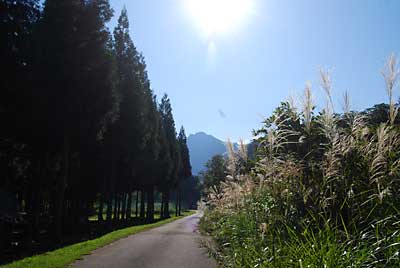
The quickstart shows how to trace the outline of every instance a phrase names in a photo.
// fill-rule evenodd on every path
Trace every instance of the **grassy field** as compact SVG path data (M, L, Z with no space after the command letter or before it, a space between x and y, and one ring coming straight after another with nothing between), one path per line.
M114 231L98 238L75 244L49 252L42 254L26 258L0 267L1 268L13 268L11 267L20 268L64 268L69 266L69 264L96 249L106 245L114 241L137 233L143 231L160 226L178 219L196 213L193 211L183 213L183 216L175 217L149 224L134 226Z

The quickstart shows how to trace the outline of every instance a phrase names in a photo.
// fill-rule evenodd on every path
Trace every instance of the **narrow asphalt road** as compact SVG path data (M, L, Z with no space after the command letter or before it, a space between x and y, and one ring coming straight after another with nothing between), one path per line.
M197 226L200 216L199 212L195 214L150 230L139 233L117 241L102 248L96 250L75 263L71 266L78 268L161 268L217 268L216 262L208 257L205 249L200 247L200 241L201 237L197 230Z

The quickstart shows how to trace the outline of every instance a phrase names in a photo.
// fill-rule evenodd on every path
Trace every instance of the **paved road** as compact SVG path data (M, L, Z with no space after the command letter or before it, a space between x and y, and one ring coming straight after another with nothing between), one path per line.
M200 248L199 241L201 238L197 231L197 223L201 214L195 214L154 229L139 233L117 241L100 249L94 251L91 255L85 256L83 260L79 260L73 264L73 267L82 268L166 268L216 268L217 266L215 262L207 256L205 248Z

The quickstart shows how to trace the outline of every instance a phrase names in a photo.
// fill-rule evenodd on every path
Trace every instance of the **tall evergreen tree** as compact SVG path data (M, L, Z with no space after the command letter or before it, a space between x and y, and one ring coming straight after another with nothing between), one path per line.
M175 124L173 116L172 111L170 100L166 94L162 97L159 109L162 120L162 126L165 132L166 144L167 152L169 156L169 160L164 171L163 181L161 182L160 187L163 194L163 210L162 214L164 218L169 218L169 207L170 191L172 186L176 186L177 179L178 175L179 161L179 150L177 141L176 136Z
M107 0L86 1L46 0L44 9L43 18L40 25L40 34L42 74L39 78L47 109L48 135L53 137L54 148L58 148L62 160L60 177L56 179L55 215L55 234L57 239L61 241L63 216L65 211L64 204L65 192L68 187L71 169L71 157L73 152L80 152L77 167L82 171L86 169L87 160L99 133L103 129L105 121L109 116L115 106L114 91L112 76L112 59L108 44L110 38L106 25L112 15L112 11ZM87 189L91 183L83 184L88 176L77 178L81 183L78 189L78 193L82 193L79 189ZM81 194L74 196L75 200L82 197L85 203L85 197ZM81 175L88 174L81 171Z
M187 139L184 128L182 126L179 132L178 136L179 156L179 160L180 162L178 168L179 166L178 175L178 181L176 189L177 196L176 201L176 215L180 215L181 214L182 200L182 189L185 179L190 178L188 177L192 176L190 160L189 151L187 144Z

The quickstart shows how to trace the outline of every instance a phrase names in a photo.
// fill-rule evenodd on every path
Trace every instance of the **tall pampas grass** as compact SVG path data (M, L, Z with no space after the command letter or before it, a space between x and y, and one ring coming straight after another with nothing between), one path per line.
M302 109L304 120L305 129L307 133L310 133L311 131L312 115L314 107L314 102L311 90L311 83L307 81L304 91L304 95L302 103Z
M396 87L398 82L398 78L400 73L397 62L396 56L393 53L388 59L381 73L384 79L386 87L386 91L389 99L389 121L392 126L398 113L398 107L395 107L394 96L394 90Z
M222 251L229 255L227 267L292 267L296 262L308 267L400 267L400 233L398 228L400 224L400 131L395 121L398 111L394 102L394 94L399 74L396 59L392 54L382 72L389 100L388 122L378 126L370 122L368 113L351 111L349 93L345 93L343 99L343 114L334 114L332 78L329 71L320 70L320 85L326 96L326 105L319 114L314 114L315 105L310 83L306 83L301 105L297 110L293 97L276 109L271 117L266 120L262 132L264 136L259 137L259 152L251 172L244 168L248 162L246 144L240 140L237 151L229 140L227 146L228 155L227 178L222 184L219 192L213 191L209 198L218 211L215 235L223 242ZM335 250L329 266L325 264L326 258ZM318 237L330 236L328 240L321 242ZM295 253L288 253L288 247ZM318 242L321 250L317 253ZM312 238L305 241L304 237Z
M347 90L346 90L344 94L343 95L343 101L342 108L343 112L345 115L350 113L351 109L350 100L350 96Z

